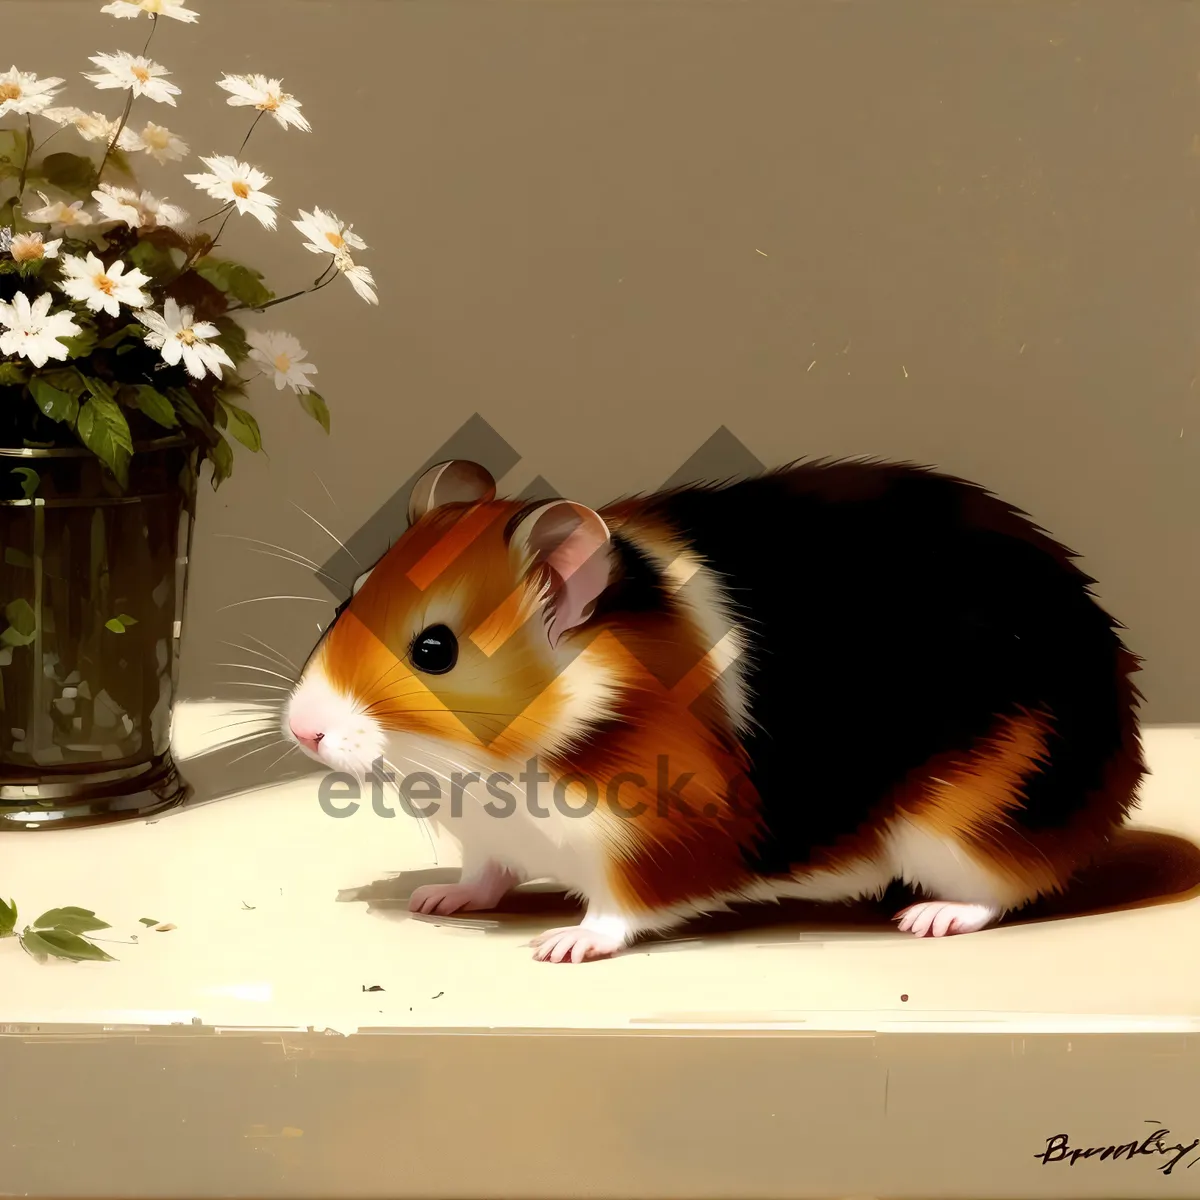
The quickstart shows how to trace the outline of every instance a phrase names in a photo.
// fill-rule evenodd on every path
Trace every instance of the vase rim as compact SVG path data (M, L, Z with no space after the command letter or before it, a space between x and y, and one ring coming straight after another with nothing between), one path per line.
M95 458L94 452L83 446L71 447L38 448L26 447L8 447L0 446L0 458L31 458L36 459L59 458ZM183 434L133 443L133 454L188 445L191 440Z

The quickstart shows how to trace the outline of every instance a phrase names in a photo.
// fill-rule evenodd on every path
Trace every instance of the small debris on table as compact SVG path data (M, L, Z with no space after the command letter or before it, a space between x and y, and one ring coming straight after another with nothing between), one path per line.
M243 899L242 904L243 910L247 910L252 911L256 909L256 906L249 906Z
M362 985L362 992L382 992L386 990L379 985L370 985L372 986Z
M901 1002L907 1002L909 998L908 994L906 993L900 996Z
M445 994L444 991L440 991L430 999L435 1000L441 997Z
M154 930L158 932L174 931L177 927L174 923L162 923L154 926Z
M157 918L146 918L144 917L139 919L139 923L145 926L154 926L160 923Z

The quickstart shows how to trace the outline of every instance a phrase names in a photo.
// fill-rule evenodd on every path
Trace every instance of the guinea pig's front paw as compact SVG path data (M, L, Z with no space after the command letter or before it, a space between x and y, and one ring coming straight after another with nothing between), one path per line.
M577 963L610 957L618 952L625 944L625 938L579 926L551 929L535 937L530 944L534 949L534 957L536 961L568 962Z
M416 888L409 899L409 911L416 913L435 915L450 915L458 911L484 910L493 907L498 899L483 889L471 884L454 883L427 885Z
M947 902L943 901L929 901L915 904L905 909L893 919L898 920L900 932L909 932L919 937L932 936L936 937L980 931L997 920L1001 915L1001 910L983 905Z

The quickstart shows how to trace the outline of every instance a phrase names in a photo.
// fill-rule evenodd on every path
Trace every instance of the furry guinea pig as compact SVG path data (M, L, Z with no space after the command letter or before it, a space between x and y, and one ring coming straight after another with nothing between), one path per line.
M979 931L1044 894L1062 890L1129 814L1144 772L1133 674L1140 668L1067 550L1015 509L976 485L919 466L861 461L799 463L744 481L700 485L619 501L597 512L575 502L499 500L490 474L459 460L431 467L412 492L409 530L356 585L307 662L286 707L285 732L323 765L361 777L386 766L411 811L441 823L463 846L461 882L418 888L409 907L428 914L492 908L521 881L552 877L587 904L582 923L534 939L536 959L577 962L612 955L643 933L660 933L729 904L795 897L831 903L878 895L898 880L927 897L898 915L900 929L922 937Z

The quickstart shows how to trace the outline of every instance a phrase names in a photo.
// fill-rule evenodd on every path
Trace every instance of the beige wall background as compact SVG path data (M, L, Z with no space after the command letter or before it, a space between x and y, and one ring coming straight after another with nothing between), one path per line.
M152 50L184 90L177 112L141 101L134 113L178 127L197 153L235 153L248 122L212 84L222 71L282 75L315 127L310 135L261 124L245 154L269 173L287 216L317 203L352 221L367 240L383 303L371 310L342 284L265 313L259 324L293 331L309 349L334 418L328 439L287 393L257 393L269 458L240 453L232 481L202 498L186 638L184 690L188 696L250 694L220 662L256 661L222 644L258 636L299 662L333 605L297 600L239 603L268 595L328 597L310 575L229 536L261 538L322 562L336 546L300 509L347 538L475 411L523 455L505 484L517 491L539 473L588 504L658 485L723 424L763 461L861 454L919 460L978 480L1017 503L1079 552L1145 665L1148 720L1200 722L1200 437L1196 200L1200 193L1200 36L1196 6L1127 0L1012 2L1005 0L778 0L615 3L611 0L195 0L201 24L162 23ZM89 0L4 0L4 40L24 68L70 77L74 104L107 99L78 76L93 51L140 47L145 24L113 20ZM263 268L279 293L311 281L316 263L287 221L274 235L235 217L224 238L229 252ZM209 203L173 172L152 170L143 182L203 216Z

